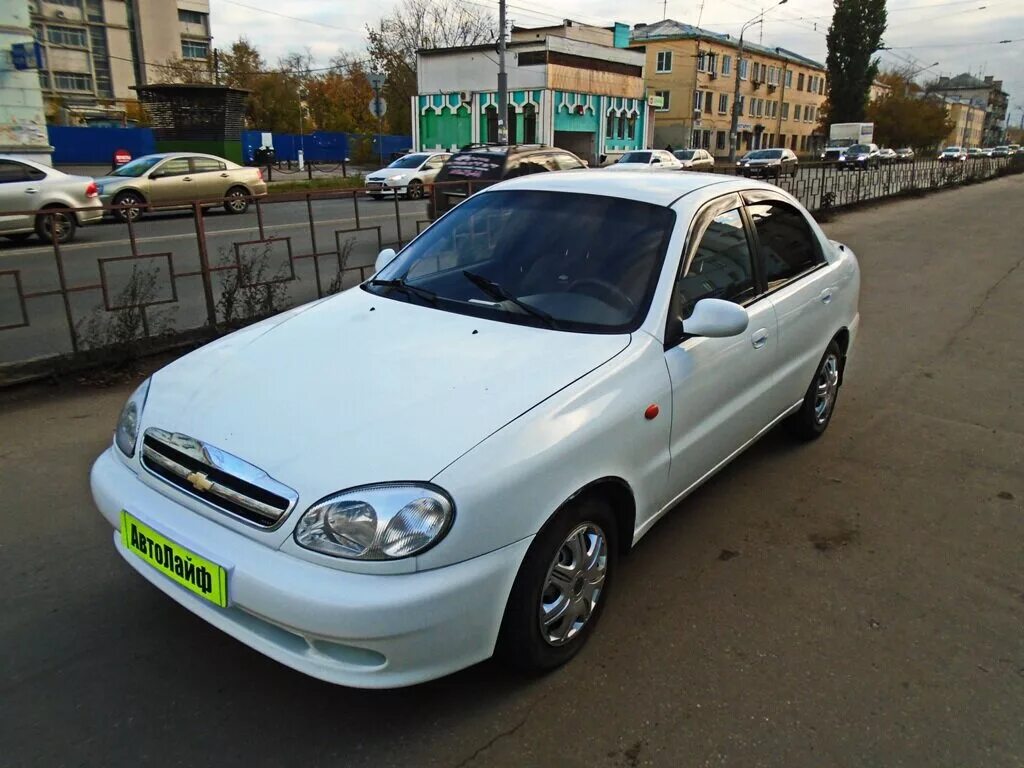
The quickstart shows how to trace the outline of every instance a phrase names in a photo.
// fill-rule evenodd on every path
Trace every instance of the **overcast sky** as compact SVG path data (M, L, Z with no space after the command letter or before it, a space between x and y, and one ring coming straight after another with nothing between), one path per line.
M1024 105L1024 0L889 0L889 26L883 42L894 50L881 54L884 64L900 64L910 60L924 66L940 62L927 73L956 74L966 71L996 76L1010 94L1011 118L1019 125L1022 113L1014 107ZM399 0L277 0L210 0L215 46L224 47L243 34L256 44L270 63L287 52L308 50L323 65L339 49L362 54L365 44L364 28L397 6ZM654 22L666 16L683 22L701 25L715 31L737 34L741 25L773 2L752 0L668 0L666 10L660 0L637 0L627 4L617 0L509 0L509 18L518 25L535 26L555 23L563 17L594 24ZM754 26L747 38L782 46L824 62L826 50L825 37L832 13L832 0L791 0L767 15L762 31ZM497 9L497 0L457 0L474 7Z

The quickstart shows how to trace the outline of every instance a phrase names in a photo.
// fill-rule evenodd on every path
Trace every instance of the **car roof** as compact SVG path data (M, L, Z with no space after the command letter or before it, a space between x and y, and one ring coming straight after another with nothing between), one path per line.
M670 172L661 173L627 170L616 172L603 169L583 169L579 170L532 174L504 181L485 191L518 189L606 195L664 206L670 206L681 197L699 191L713 192L713 196L730 192L751 189L764 189L780 191L776 186L760 181L717 174Z

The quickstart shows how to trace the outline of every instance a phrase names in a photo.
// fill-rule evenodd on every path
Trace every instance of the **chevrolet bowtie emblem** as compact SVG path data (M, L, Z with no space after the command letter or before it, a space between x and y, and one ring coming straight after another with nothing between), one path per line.
M198 491L203 492L207 492L213 487L214 483L208 479L206 474L199 472L192 472L184 478Z

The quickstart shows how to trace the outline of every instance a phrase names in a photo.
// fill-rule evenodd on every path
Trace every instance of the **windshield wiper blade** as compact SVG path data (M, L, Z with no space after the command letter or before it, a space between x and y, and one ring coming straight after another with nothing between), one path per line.
M513 304L525 313L542 320L545 324L554 329L558 329L558 324L554 317L544 311L518 299L506 291L500 284L474 272L463 270L463 275L484 293L496 301L506 301Z
M392 288L396 288L403 291L409 295L415 295L427 301L432 305L437 306L437 294L428 290L408 283L403 279L371 279L368 285Z

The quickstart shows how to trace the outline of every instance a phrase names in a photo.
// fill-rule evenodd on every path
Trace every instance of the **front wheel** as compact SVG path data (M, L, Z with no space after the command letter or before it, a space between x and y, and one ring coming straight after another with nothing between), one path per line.
M118 194L111 203L115 206L124 206L115 210L115 215L123 222L134 221L138 220L142 215L142 211L145 201L139 194L132 191L128 191Z
M531 545L517 575L506 606L495 654L505 663L524 671L535 673L551 670L567 662L583 647L597 623L607 599L617 560L617 531L615 518L608 504L596 496L571 503L547 524Z
M74 215L71 211L56 209L48 209L40 212L36 220L36 231L40 239L48 243L64 244L71 241L75 235L76 225Z
M422 182L416 179L412 179L407 186L406 195L408 199L421 199L424 195L424 187Z
M837 342L833 340L829 344L820 362L814 377L807 390L801 408L786 421L787 428L798 438L809 441L820 437L826 430L832 417L839 392L842 363L842 354Z
M237 186L228 190L224 205L224 210L231 214L243 214L248 210L249 204L248 190Z

